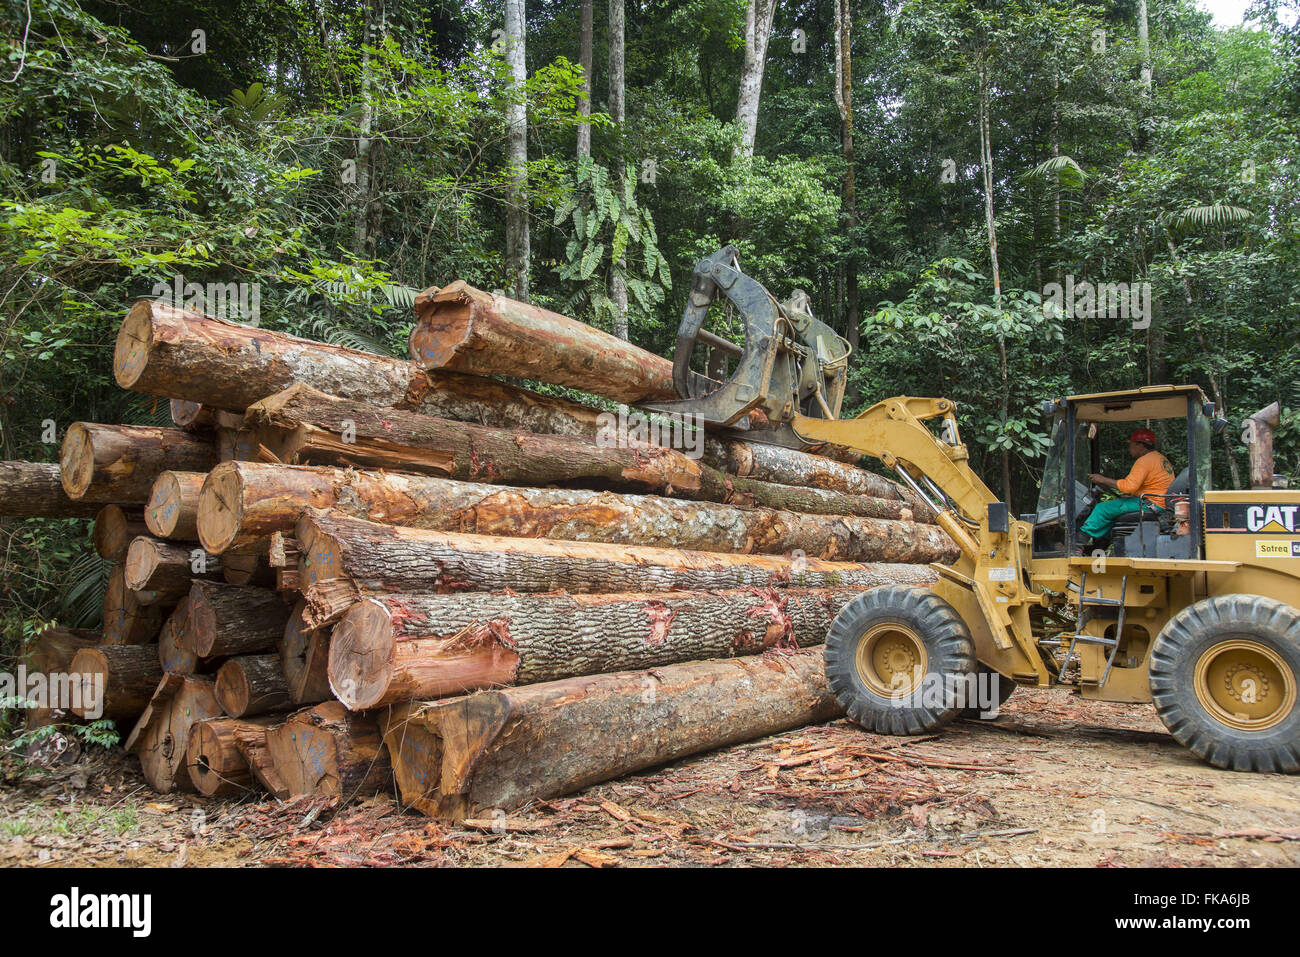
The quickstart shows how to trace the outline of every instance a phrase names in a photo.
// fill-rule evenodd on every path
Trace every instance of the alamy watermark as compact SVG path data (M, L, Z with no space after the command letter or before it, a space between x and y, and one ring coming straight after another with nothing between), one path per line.
M653 417L634 411L621 411L617 413L603 412L597 418L596 445L602 448L635 448L649 446L658 446L682 451L687 458L698 459L703 456L705 436L703 416L697 413L684 414L676 413L657 414Z
M977 709L982 719L996 718L1000 709L1000 683L1003 679L996 673L984 670L964 675L943 675L931 672L923 676L918 666L910 676L905 672L896 672L893 676L893 688L898 689L910 684L912 691L889 699L891 706L901 708L948 709L952 708Z
M19 665L16 673L0 672L0 707L72 711L88 719L97 719L103 716L104 700L104 676L98 673L28 672L25 665Z
M211 282L204 283L188 282L178 272L170 282L160 281L154 284L151 295L177 308L186 309L222 319L241 322L256 327L260 322L261 283Z
M1070 318L1102 318L1131 320L1133 330L1150 328L1152 303L1151 284L1147 282L1136 283L1076 281L1072 274L1066 274L1064 285L1054 282L1044 285L1042 293L1043 315L1049 319Z

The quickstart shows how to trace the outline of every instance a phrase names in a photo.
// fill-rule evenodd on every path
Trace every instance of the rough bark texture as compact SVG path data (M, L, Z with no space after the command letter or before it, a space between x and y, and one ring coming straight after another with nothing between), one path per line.
M131 542L137 537L148 533L147 525L142 515L134 511L127 511L116 505L108 505L101 508L96 514L92 530L92 541L97 553L108 562L120 563L124 561Z
M144 522L150 532L158 537L186 541L197 541L197 509L200 492L207 472L165 471L159 475L154 484L144 510Z
M758 653L779 643L805 646L822 642L840 608L861 592L857 589L752 589L730 591L573 595L470 594L437 596L416 593L372 597L352 607L335 627L330 645L329 678L334 695L351 709L361 710L416 698L429 698L475 690L693 660Z
M100 506L94 502L72 500L66 492L61 477L60 465L51 463L38 463L18 461L0 461L0 518L15 517L85 518L95 516Z
M338 701L328 701L292 715L285 723L267 729L267 748L290 797L308 794L339 798L342 803L387 789L391 776L391 767L376 717L349 713Z
M414 702L393 707L384 718L385 736L403 803L432 816L459 819L570 793L597 783L701 752L828 720L844 713L825 684L820 647L795 653L701 662L553 682L488 692L431 703Z
M194 787L184 766L191 728L197 721L220 716L221 708L215 697L212 679L189 675L164 674L149 704L126 741L125 747L128 752L138 754L146 780L158 793L170 793L173 789L190 790Z
M232 658L225 662L217 673L215 693L225 712L233 718L248 717L288 709L293 704L277 652L263 655L243 655Z
M102 615L104 644L121 645L148 644L155 639L170 608L161 603L142 605L136 593L126 586L124 565L117 565L110 571Z
M262 652L276 647L282 636L290 611L275 592L260 588L194 581L190 592L187 633L177 638L183 647L204 658Z
M180 674L195 674L199 668L200 662L197 655L182 645L188 624L188 614L189 600L187 596L180 600L176 608L164 623L159 634L157 651L162 671Z
M70 674L72 660L80 650L99 646L102 635L91 630L56 627L42 632L29 652L25 662L29 674ZM28 708L24 716L27 729L32 730L59 722L65 715L65 711L44 707Z
M163 604L174 605L189 592L193 578L218 578L222 572L220 559L215 556L202 556L202 572L196 572L191 547L178 545L147 536L139 536L132 541L123 564L126 587L135 592L137 601L143 605Z
M254 547L276 531L290 532L303 508L332 508L349 515L390 524L481 534L660 546L724 552L782 554L800 550L805 556L850 561L923 562L950 560L957 552L945 534L935 526L854 516L818 516L775 509L680 501L659 497L578 490L501 487L418 476L299 466L223 463L210 474L200 500L199 533L204 546L213 552Z
M110 425L76 422L68 428L61 450L61 476L65 492L70 498L92 502L108 502L142 506L149 500L153 484L160 473L167 470L205 471L217 462L213 445L182 430L143 426Z
M676 398L671 362L569 317L479 290L459 281L445 287L426 290L416 298L417 322L410 335L411 358L425 368L524 378L573 387L620 402Z
M206 719L193 725L188 742L185 764L193 789L207 797L241 795L257 789L260 783L254 776L247 755L249 751L264 751L267 726L281 716L253 720L224 717Z
M905 564L863 564L777 556L746 555L540 539L521 539L413 529L377 524L322 510L308 510L298 521L297 538L312 543L301 558L311 622L321 624L332 620L354 602L370 594L403 591L434 593L510 590L527 593L563 590L573 593L735 589L745 587L842 587L863 589L886 583L928 585L936 578L928 566Z
M71 664L70 672L81 676L80 706L72 709L79 717L136 720L148 705L163 675L155 648L148 645L124 645L87 648L78 651Z
M328 675L328 650L331 628L309 628L304 622L305 600L299 600L293 609L286 625L280 647L280 660L287 687L295 705L313 704L331 698Z
M505 45L504 57L510 76L506 106L506 138L507 166L506 174L506 270L512 293L515 297L526 302L529 297L530 243L529 205L527 195L527 114L526 21L524 0L504 0Z
M774 14L775 0L749 0L746 6L746 16L744 32L744 55L738 88L737 115L736 120L741 132L741 140L737 148L737 154L751 156L754 150L759 104L763 77Z

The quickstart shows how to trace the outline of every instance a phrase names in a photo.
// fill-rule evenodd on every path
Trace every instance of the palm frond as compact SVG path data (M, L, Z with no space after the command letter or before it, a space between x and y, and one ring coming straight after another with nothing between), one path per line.
M1067 155L1060 155L1044 161L1021 175L1026 180L1043 182L1055 180L1060 186L1075 189L1082 187L1087 176L1077 162Z
M1253 213L1247 209L1223 203L1214 203L1208 205L1194 206L1180 212L1165 214L1164 221L1168 227L1177 231L1183 231L1198 227L1223 226L1241 222L1252 218Z
M94 627L100 624L107 585L110 564L93 551L89 551L74 562L67 570L58 598L58 620L68 627Z

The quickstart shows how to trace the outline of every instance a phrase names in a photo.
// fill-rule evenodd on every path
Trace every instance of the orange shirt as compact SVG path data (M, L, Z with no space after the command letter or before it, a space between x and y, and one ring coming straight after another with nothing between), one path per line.
M1142 495L1155 496L1154 504L1162 507L1166 504L1164 496L1175 478L1175 473L1170 463L1160 452L1152 450L1136 460L1128 476L1117 481L1117 490L1124 494L1136 497Z

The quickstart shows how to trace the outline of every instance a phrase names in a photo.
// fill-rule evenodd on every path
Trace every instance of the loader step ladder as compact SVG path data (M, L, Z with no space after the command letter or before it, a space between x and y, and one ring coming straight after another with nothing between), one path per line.
M1099 596L1089 597L1086 593L1086 571L1082 571L1078 591L1076 628L1081 629L1083 622L1083 608L1090 606L1119 607L1114 637L1110 638L1082 633L1078 630L1073 634L1060 672L1063 676L1078 643L1099 645L1109 649L1105 669L1097 687L1104 687L1116 658L1120 639L1123 633L1126 612L1125 603L1128 575L1121 576L1121 594L1119 599L1104 598ZM1079 682L1082 685L1082 669Z

